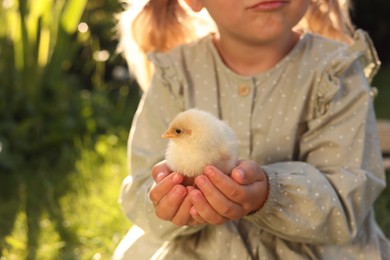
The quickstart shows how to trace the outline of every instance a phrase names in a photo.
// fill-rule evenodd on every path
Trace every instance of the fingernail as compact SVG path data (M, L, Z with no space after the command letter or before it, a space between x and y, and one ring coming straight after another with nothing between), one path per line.
M208 166L204 169L204 173L207 175L211 175L214 174L214 170L212 166Z
M237 173L239 177L243 180L245 179L245 175L243 171L241 169L237 169Z
M200 201L201 199L200 195L201 197L200 191L193 191L192 193L191 191L190 197L191 201L196 202Z
M198 214L196 209L193 205L190 209L190 211L189 211L192 216L197 216Z
M200 176L195 179L195 183L199 186L204 186L206 183L206 181L204 177Z
M181 187L176 187L175 189L175 193L179 196L184 196L186 192L186 189L184 189Z
M178 174L179 173L174 173L173 177L172 178L173 182L176 183L181 183L183 179L182 175Z
M243 170L236 168L238 169L234 169L232 175L233 179L237 182L241 184L245 183L246 177L245 172L244 174Z
M161 172L157 174L157 180L158 182L162 180L164 177L165 179L165 173L163 172Z

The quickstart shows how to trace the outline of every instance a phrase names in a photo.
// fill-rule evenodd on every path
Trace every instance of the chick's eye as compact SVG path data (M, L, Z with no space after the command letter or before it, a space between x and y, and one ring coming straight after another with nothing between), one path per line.
M181 134L182 132L182 130L181 129L177 129L175 130L176 134Z

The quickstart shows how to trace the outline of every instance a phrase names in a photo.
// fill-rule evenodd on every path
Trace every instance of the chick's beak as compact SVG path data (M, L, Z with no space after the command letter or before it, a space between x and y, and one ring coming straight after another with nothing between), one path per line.
M166 131L165 131L161 137L164 138L175 138L176 136L172 131L168 130Z

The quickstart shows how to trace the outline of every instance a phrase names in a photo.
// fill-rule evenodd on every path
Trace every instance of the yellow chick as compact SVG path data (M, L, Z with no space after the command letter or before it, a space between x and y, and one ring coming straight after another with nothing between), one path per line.
M238 154L237 151L237 139L232 129L224 122L207 112L196 109L189 109L179 114L173 119L168 128L161 137L170 139L166 152L166 161L168 166L171 170L182 174L189 177L193 177L202 174L206 165L213 165L226 174L230 174L236 163Z

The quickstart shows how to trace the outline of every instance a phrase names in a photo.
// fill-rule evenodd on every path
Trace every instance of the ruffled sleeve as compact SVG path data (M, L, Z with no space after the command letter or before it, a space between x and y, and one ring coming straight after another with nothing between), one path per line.
M180 71L176 69L177 65L168 55L161 53L150 53L148 56L149 60L154 64L154 68L155 72L154 77L152 84L153 86L157 82L164 85L168 88L170 93L176 98L182 98L183 92L183 82Z
M338 50L328 55L322 62L325 66L319 72L319 78L317 81L317 90L313 93L317 96L312 99L315 101L314 106L314 117L324 114L329 106L329 102L340 92L340 88L348 74L353 74L357 72L357 70L363 70L364 75L370 84L380 67L380 62L377 53L369 36L364 30L356 30L354 37L354 42L351 46L346 45L342 45Z
M364 70L365 75L369 80L371 82L375 75L376 75L380 68L381 63L378 57L377 52L369 35L365 31L361 30L357 30L354 37L354 44L350 47L351 51L356 52L361 54L359 58Z

